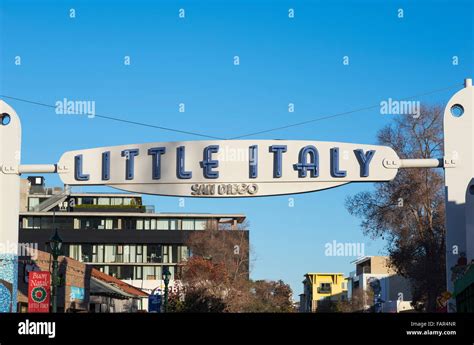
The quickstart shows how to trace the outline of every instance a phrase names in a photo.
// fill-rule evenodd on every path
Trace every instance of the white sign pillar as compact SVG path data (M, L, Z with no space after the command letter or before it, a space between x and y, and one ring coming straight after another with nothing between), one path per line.
M444 119L444 153L446 208L446 256L447 290L453 292L454 288L453 273L452 268L456 265L461 254L465 254L469 264L474 258L474 138L474 90L471 79L466 79L465 88L457 92L450 100L445 108ZM456 311L455 301L451 300L448 305L448 311Z
M21 142L21 126L20 119L12 108L4 102L0 100L0 163L1 167L0 178L0 312L15 312L17 301L18 259L19 214L20 198L20 176L18 173L18 167L20 162Z

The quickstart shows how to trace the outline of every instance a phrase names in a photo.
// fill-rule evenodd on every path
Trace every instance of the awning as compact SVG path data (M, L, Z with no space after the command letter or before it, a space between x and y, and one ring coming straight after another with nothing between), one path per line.
M114 286L93 277L91 277L90 286L90 296L105 296L120 299L138 298L136 296L129 294Z

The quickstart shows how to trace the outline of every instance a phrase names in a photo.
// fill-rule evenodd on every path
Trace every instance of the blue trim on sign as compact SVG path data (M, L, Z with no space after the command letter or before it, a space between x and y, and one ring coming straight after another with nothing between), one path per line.
M331 176L333 177L340 178L345 177L347 176L347 172L339 169L339 149L340 148L336 147L330 149L331 155L331 163L330 161L331 169Z
M212 160L212 155L213 153L217 153L219 150L219 145L211 145L206 147L205 146L203 153L203 159L200 163L200 165L203 170L203 174L205 178L211 179L215 179L219 177L219 173L218 171L214 171L211 169L216 168L219 166L219 161L215 160Z
M249 147L249 178L257 178L258 176L258 145L253 145Z
M319 154L317 148L311 145L309 145L304 147L300 150L299 155L298 163L293 165L294 169L298 171L298 177L303 178L307 176L307 171L310 170L310 177L314 178L319 176ZM310 161L308 163L306 158L309 153Z
M148 155L152 155L152 179L155 180L159 180L161 177L161 155L166 153L166 148L164 147L155 147L157 148L152 148L148 149Z
M136 155L137 157L139 153L139 149L129 149L121 151L121 155L122 157L126 157L126 163L125 176L126 180L133 180L134 178L134 159Z
M176 170L177 178L182 179L191 179L192 177L192 172L188 171L185 171L185 148L184 146L180 146L178 147L177 148L177 165Z
M363 177L368 177L369 175L369 165L376 151L375 150L371 150L367 151L364 155L364 151L361 149L355 149L354 152L360 165L360 176Z
M78 181L88 181L89 179L89 175L87 174L83 174L82 170L83 166L83 156L81 153L80 155L76 155L74 158L74 172L75 180Z
M285 145L273 145L269 147L269 151L274 153L274 164L273 177L276 178L280 178L282 175L282 153L288 152L287 151L287 146Z
M107 151L102 153L102 180L109 180L110 178L110 151Z

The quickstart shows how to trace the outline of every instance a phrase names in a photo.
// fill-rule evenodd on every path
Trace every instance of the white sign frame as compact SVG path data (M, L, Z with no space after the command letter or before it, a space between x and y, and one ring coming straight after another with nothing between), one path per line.
M121 146L66 152L57 164L41 165L20 165L21 124L16 112L7 104L0 100L0 117L8 116L9 123L0 127L0 243L5 244L0 251L0 260L9 260L17 255L19 210L20 173L58 173L64 182L71 185L105 185L136 192L169 195L208 197L240 197L299 193L326 189L352 182L373 182L388 181L394 178L399 168L428 168L443 167L445 171L446 205L446 266L448 291L453 291L452 268L456 265L461 253L465 253L468 261L474 260L474 92L471 79L466 79L464 88L457 92L446 105L444 116L444 136L445 156L437 159L400 159L391 148L380 146L327 142L293 141L207 141L145 144ZM136 148L147 151L153 147L166 147L169 152L181 147L188 148L189 163L195 174L203 173L188 182L177 181L186 179L173 179L169 166L176 166L178 159L171 156L168 168L164 168L163 179L149 182L152 163L143 161L143 175L134 181L115 176L103 181L94 176L87 180L72 179L78 171L74 161L78 155L89 159L82 162L81 174L96 174L98 164L104 164L98 157L108 150L112 153L109 158L115 161L113 168L125 175L128 158L118 160L117 153ZM287 157L295 157L303 147L314 146L320 155L319 176L311 176L311 169L306 171L307 177L298 177L299 170L295 168L291 176L291 164L303 163L294 158L285 168L290 170L280 177L271 176L275 172L267 169L257 178L242 175L244 165L248 168L255 156L251 156L245 163L227 162L217 167L212 161L214 152L205 149L216 145L236 149L257 145L266 147L287 145ZM349 152L349 157L354 150L375 151L370 167L371 171L366 177L355 173L360 166L353 159L345 162L338 159L338 171L348 171L346 176L332 176L330 149L338 147L340 152ZM244 194L191 195L192 184L243 184L257 183L260 193ZM258 167L275 164L275 152L259 152ZM211 167L206 173L222 173L221 177L212 183L203 175L205 167ZM14 267L5 274L14 278L14 298L16 298L16 271ZM455 304L452 299L448 305L448 311L455 311ZM462 116L455 116L452 109L463 110ZM12 304L12 311L16 310L16 303ZM188 167L183 166L186 173Z

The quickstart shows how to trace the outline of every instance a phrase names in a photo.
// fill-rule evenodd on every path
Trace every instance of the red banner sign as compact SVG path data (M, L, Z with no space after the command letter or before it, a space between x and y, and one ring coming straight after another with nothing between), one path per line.
M50 297L50 272L40 271L29 271L28 298L28 312L33 313L39 312L42 313L49 313Z

